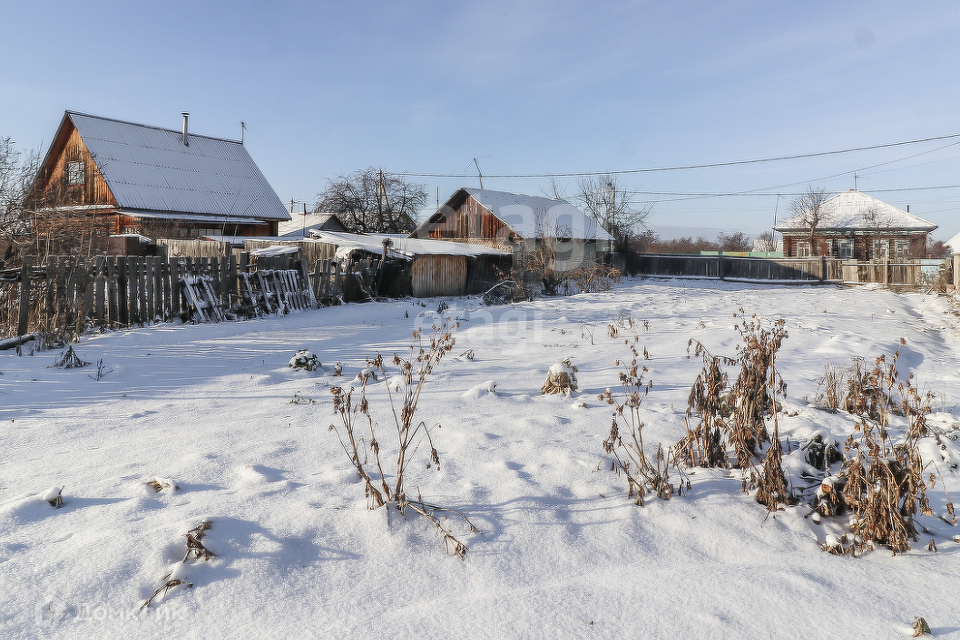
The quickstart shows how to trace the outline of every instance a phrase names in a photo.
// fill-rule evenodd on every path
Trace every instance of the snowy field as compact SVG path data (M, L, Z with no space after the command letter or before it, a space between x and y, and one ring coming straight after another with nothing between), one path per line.
M468 548L464 561L447 553L435 527L422 517L368 509L364 489L329 424L335 423L330 386L348 385L370 356L408 354L413 329L431 326L439 300L349 305L250 321L197 326L170 324L83 337L73 348L90 366L78 369L51 368L60 351L0 355L0 638L21 638L872 638L909 638L914 617L923 616L937 638L960 638L960 545L952 539L960 532L943 519L948 497L959 495L957 430L960 419L960 320L946 297L878 290L627 279L613 291L490 308L473 299L448 299L445 314L460 319L455 346L427 380L416 416L430 425L442 466L427 469L429 447L418 453L406 483L427 501L464 512L480 533L451 516L446 522ZM925 530L904 556L882 548L854 558L829 555L819 545L840 525L827 519L816 525L803 504L772 516L741 488L741 472L701 469L690 472L691 490L666 502L649 495L645 507L636 506L602 454L610 428L611 408L596 397L607 388L618 394L618 360L631 358L623 340L638 337L653 388L642 404L645 443L671 445L683 434L688 395L703 363L687 356L691 337L718 355L737 356L736 314L740 309L770 322L783 317L789 334L777 357L787 390L779 433L799 443L818 430L843 440L854 431L853 418L813 407L825 366L847 367L853 358L900 354L900 371L937 396L928 422L945 435L946 450L929 446L937 485L927 491L934 514L917 519ZM578 369L579 389L572 397L539 393L548 369L567 356ZM370 411L382 429L392 420L384 381L369 383ZM216 557L183 563L189 530L210 521L201 543ZM293 354L304 347L317 355L323 367L311 372L288 367ZM140 610L150 595L172 578L183 580ZM63 487L60 509L46 503L50 487ZM156 477L179 486L155 492L147 483Z

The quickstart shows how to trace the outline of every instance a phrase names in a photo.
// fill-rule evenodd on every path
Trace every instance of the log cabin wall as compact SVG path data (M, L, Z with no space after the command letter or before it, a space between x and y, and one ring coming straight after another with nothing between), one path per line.
M70 125L68 134L59 151L44 169L45 175L41 176L40 192L35 192L35 197L39 199L42 207L72 205L85 206L96 205L117 207L117 203L99 170L96 162L87 149L76 129Z
M840 258L840 240L853 240L853 259L862 261L883 259L882 254L878 252L876 242L885 243L887 248L887 259L897 259L896 242L906 242L905 258L925 257L927 233L891 232L885 233L858 232L853 235L814 235L817 256ZM785 234L783 240L784 257L799 257L800 246L810 242L810 236L806 234Z

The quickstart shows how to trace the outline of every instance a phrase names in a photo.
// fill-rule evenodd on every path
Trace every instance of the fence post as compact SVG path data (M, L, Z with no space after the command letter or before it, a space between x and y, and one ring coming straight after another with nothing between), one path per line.
M18 325L18 337L26 335L29 324L30 290L30 276L32 269L34 260L33 256L28 255L24 257L21 269L21 281L20 294L21 294Z

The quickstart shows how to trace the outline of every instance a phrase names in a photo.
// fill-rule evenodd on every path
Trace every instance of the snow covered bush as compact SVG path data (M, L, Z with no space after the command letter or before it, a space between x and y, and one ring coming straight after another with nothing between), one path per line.
M62 491L63 487L58 487L54 486L43 492L40 496L42 500L47 502L51 506L58 509L62 507L63 505Z
M565 357L562 361L551 366L548 371L547 377L542 388L542 393L547 394L558 394L560 393L569 394L577 390L578 386L576 377L577 367L573 365L569 357Z
M392 363L399 371L385 387L389 399L396 439L381 440L377 434L378 427L367 396L367 382L387 375L387 368L380 354L367 362L366 375L358 376L359 387L331 387L334 411L341 425L331 424L329 430L335 432L343 449L364 485L365 494L371 508L392 507L403 513L409 508L433 523L444 541L446 548L462 559L467 551L466 545L454 535L451 529L438 514L449 512L458 514L474 533L478 531L461 512L424 502L418 491L416 498L408 494L409 471L421 445L429 445L429 459L425 467L440 469L440 459L431 437L432 428L416 417L419 400L429 375L456 343L451 331L457 326L448 320L433 326L429 344L425 344L420 328L413 333L415 345L411 346L407 359L395 354ZM392 440L396 442L395 448L382 445ZM384 460L396 460L394 469ZM387 475L388 470L393 472L392 477Z
M296 370L300 370L313 371L319 368L321 364L317 356L307 349L301 349L290 359L288 366Z

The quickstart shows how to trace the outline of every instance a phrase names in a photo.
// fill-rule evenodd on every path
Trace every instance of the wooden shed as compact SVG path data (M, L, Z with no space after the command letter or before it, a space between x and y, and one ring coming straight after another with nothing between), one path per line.
M406 238L402 236L378 234L365 235L324 232L314 232L313 238L315 242L335 247L335 257L346 258L357 253L365 253L375 257L383 257L385 241L387 256L409 261L411 265L410 273L412 295L416 297L459 296L483 293L499 281L502 274L509 272L512 262L511 252L486 246L452 242Z

